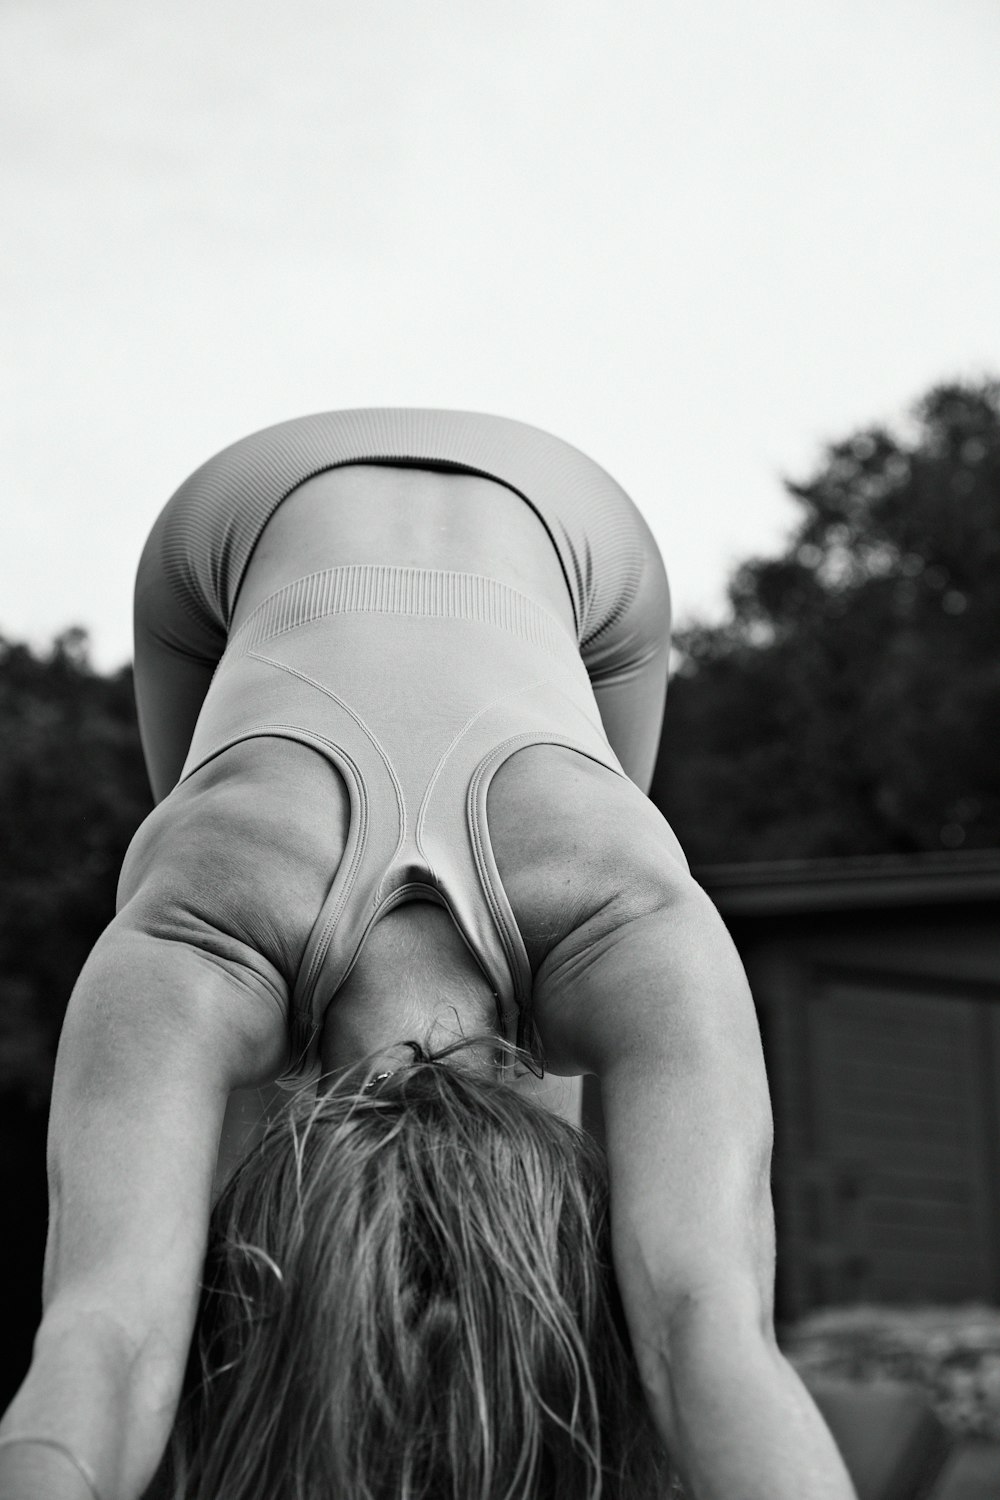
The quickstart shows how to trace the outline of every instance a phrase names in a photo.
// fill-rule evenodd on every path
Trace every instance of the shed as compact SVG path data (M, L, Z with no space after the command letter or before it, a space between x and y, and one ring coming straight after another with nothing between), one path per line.
M837 1302L1000 1302L1000 851L715 866L694 872L718 905L746 965L760 1020L775 1112L774 1188L778 1229L778 1315L785 1320Z

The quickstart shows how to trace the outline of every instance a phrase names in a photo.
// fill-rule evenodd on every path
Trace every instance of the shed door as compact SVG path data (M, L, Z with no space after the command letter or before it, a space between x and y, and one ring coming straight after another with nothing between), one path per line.
M986 1003L965 998L912 993L853 980L827 981L813 999L809 1023L815 1138L819 1154L829 1162L857 1167L861 1205L864 1296L886 1301L950 1301L995 1297L1000 1290L992 1155L996 1134L990 1019Z

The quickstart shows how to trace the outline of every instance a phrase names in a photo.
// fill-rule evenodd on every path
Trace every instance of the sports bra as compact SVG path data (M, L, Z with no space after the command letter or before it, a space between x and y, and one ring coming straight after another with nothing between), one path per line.
M258 607L235 633L220 662L196 728L182 780L230 745L260 735L285 737L313 747L344 777L351 802L347 846L309 937L292 995L292 1055L299 1069L313 1060L326 1007L351 970L374 923L403 900L424 899L444 905L496 996L498 1030L524 1048L536 1046L530 1019L531 975L528 959L493 857L486 814L489 783L506 758L530 743L562 744L623 775L604 733L585 668L573 641L559 621L517 590L475 574L370 565L328 569L285 587Z
M393 410L328 413L281 424L237 443L203 465L177 492L156 524L143 556L137 586L137 622L186 655L219 660L185 762L182 780L230 745L262 735L288 738L313 747L344 777L351 801L347 846L310 933L291 999L291 1051L298 1071L315 1061L325 1010L356 961L375 922L401 901L424 898L444 905L496 996L498 1030L522 1046L533 1047L530 966L491 848L486 812L489 781L507 758L529 744L561 744L624 776L602 726L592 684L626 677L663 648L665 576L652 536L632 502L604 470L569 445L525 424L469 413ZM366 564L331 568L297 579L262 602L230 637L229 628L238 589L255 543L281 500L312 475L343 464L373 462L458 469L496 480L518 493L542 520L561 563L573 605L577 639L536 600L484 574Z

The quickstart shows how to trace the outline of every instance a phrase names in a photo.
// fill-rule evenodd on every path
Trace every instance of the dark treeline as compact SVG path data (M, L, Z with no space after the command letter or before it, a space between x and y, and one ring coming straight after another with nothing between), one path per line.
M786 486L800 508L800 518L783 555L743 563L729 583L730 615L720 626L689 625L678 633L679 654L653 793L696 863L1000 846L1000 381L937 387L918 404L906 436L872 427L830 447L812 479ZM91 669L83 630L59 636L48 654L0 641L0 1192L24 1231L2 1237L0 1273L7 1288L22 1287L7 1325L15 1367L22 1366L34 1317L44 1221L43 1131L56 1040L69 992L88 951L113 912L117 874L128 840L150 807L127 668L109 677Z
M813 478L786 486L800 509L799 521L783 555L744 562L729 583L729 619L717 626L690 625L679 632L680 666L671 685L654 794L695 863L912 852L1000 845L1000 381L936 387L915 406L907 438L874 426L830 447Z
M90 668L84 631L71 630L58 637L49 653L38 657L25 646L0 642L0 1078L32 1101L46 1098L54 1046L70 990L91 946L112 915L118 874L127 844L151 805L135 719L130 669L105 677Z
M0 1238L0 1284L5 1289L3 1355L0 1361L0 1409L8 1403L26 1367L39 1314L40 1277L46 1220L45 1123L56 1043L69 993L90 948L113 913L118 870L130 837L151 805L136 729L130 669L105 677L89 668L85 633L74 629L57 638L50 652L40 657L21 645L0 642L0 1198L4 1205L5 1232Z

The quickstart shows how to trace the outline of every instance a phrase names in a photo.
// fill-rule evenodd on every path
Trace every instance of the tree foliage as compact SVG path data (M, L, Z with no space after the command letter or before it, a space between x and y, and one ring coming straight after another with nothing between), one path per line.
M0 1087L45 1098L59 1028L70 991L91 946L113 914L118 871L129 839L151 805L135 722L130 669L106 677L90 669L85 631L73 629L58 637L50 653L41 657L22 644L0 643Z
M720 625L693 624L679 633L680 668L672 684L654 794L694 859L700 863L1000 846L1000 381L939 385L917 404L908 436L871 427L829 447L817 472L807 482L786 484L801 513L783 555L744 562L730 582L730 616Z

